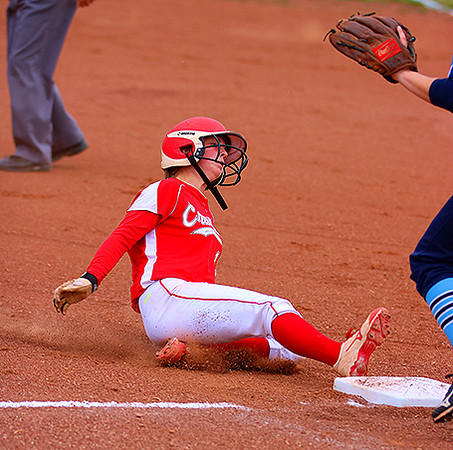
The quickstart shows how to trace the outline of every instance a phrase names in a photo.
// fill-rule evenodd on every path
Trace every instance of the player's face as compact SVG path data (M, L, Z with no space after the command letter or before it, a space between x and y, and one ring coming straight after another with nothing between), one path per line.
M221 174L224 166L220 163L224 163L226 158L228 154L223 145L220 146L220 151L218 144L217 139L213 137L207 137L204 141L204 146L207 147L204 154L204 158L199 161L199 165L210 181L216 180ZM220 144L225 144L224 138L219 137Z

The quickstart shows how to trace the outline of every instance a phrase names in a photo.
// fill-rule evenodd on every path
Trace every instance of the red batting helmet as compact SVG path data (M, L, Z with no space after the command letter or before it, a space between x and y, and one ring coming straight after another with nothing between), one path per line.
M161 155L162 157L161 167L164 169L183 166L194 165L202 159L209 159L203 156L207 147L218 147L217 157L213 159L223 165L223 172L217 180L212 181L212 186L219 185L227 186L237 184L240 180L242 170L246 167L248 160L246 153L247 144L244 138L241 134L227 130L221 123L216 120L206 117L193 117L179 123L168 132L163 142ZM225 158L225 162L217 161L222 146L229 155ZM205 146L204 141L207 136L216 138L217 143ZM218 138L222 137L222 143Z

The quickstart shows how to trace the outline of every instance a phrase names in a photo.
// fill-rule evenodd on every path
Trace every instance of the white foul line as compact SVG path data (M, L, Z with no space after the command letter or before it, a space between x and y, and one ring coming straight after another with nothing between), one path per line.
M154 408L167 409L225 409L229 408L232 409L249 410L249 408L240 405L230 404L225 402L217 403L186 403L164 402L145 403L137 402L127 402L119 403L114 401L108 402L69 401L24 401L20 402L4 401L0 401L0 409L11 408L56 408L60 407L67 408L136 408L145 409Z

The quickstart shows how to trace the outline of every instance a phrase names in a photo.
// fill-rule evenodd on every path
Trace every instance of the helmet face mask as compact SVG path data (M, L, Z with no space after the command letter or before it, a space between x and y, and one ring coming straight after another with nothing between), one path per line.
M211 181L212 185L227 186L232 186L237 184L241 179L241 173L246 167L248 162L248 158L245 152L246 143L242 136L235 134L233 140L241 146L232 144L233 133L225 134L218 133L202 136L200 138L202 145L195 150L194 156L197 161L203 160L212 161L222 166L222 171L218 178ZM215 148L214 156L208 156L206 150ZM223 149L227 154L223 162L219 157L222 153ZM212 155L213 152L208 152Z

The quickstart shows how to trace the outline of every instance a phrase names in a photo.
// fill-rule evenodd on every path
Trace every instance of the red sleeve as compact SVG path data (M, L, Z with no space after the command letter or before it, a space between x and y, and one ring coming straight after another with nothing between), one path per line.
M96 252L90 264L86 270L96 277L99 283L103 280L119 261L124 254L133 247L133 245L154 228L160 220L160 216L151 212L142 210L128 211L119 225L101 245Z

